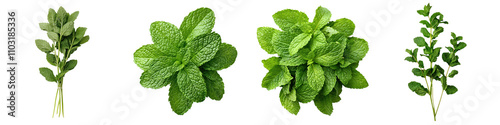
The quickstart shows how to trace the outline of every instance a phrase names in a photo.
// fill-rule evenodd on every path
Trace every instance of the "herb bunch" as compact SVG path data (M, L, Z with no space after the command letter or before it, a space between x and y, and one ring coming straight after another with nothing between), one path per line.
M358 64L365 56L368 51L368 44L364 39L352 37L355 27L354 23L350 20L346 18L342 18L335 21L330 21L331 15L330 11L323 7L318 7L313 22L309 22L306 14L297 10L287 9L279 11L273 15L274 21L282 31L269 27L259 27L257 30L257 36L260 46L269 54L277 54L278 56L272 57L262 61L265 68L269 70L262 82L262 87L271 90L281 86L280 96L281 105L291 113L296 115L300 109L299 102L306 103L313 101L317 108L323 113L329 115L333 112L333 104L341 100L340 96L343 87L360 89L368 87L368 83L362 74L356 70Z
M422 20L419 22L426 27L422 27L420 31L424 37L416 37L413 39L415 44L423 50L423 54L418 53L419 48L412 49L406 49L406 51L410 56L406 57L405 60L410 62L417 63L418 67L412 69L412 73L416 76L424 78L426 84L426 88L420 83L416 81L411 81L408 85L410 90L421 96L429 95L434 117L434 121L436 121L436 116L438 112L444 92L449 95L456 93L458 90L455 86L447 84L448 79L452 78L458 74L458 70L452 70L450 73L450 68L460 65L460 62L458 61L459 57L456 53L461 50L465 48L467 44L463 42L458 42L464 38L461 36L457 36L455 33L451 32L452 39L450 40L451 46L444 47L449 51L447 52L440 53L441 47L435 47L437 42L436 38L444 31L444 28L439 25L442 24L448 24L448 22L443 20L443 16L440 12L436 12L430 15L430 10L432 6L428 3L423 10L418 10L417 13L427 18L427 20ZM434 81L441 82L441 86L442 90L439 96L439 100L436 107L434 98L438 95L434 91ZM448 66L445 71L441 66L436 63L436 62L441 54L442 59ZM419 55L428 59L429 63L429 67L425 67L423 60L419 60ZM426 42L425 38L429 39Z
M236 49L231 45L226 43L222 43L220 35L211 31L214 26L215 18L214 12L208 8L200 8L189 13L184 19L179 29L174 25L170 23L162 21L153 22L150 27L150 31L153 43L142 46L134 53L134 62L144 71L140 78L140 84L146 88L158 89L166 86L170 84L169 95L169 101L172 109L177 115L182 115L188 111L194 102L202 102L208 97L218 101L222 99L224 92L224 83L217 71L227 68L233 64L237 55Z
M42 30L47 31L48 38L52 40L52 44L44 40L40 39L36 39L35 41L37 48L46 54L46 59L51 65L56 67L56 74L50 69L46 67L39 68L39 71L42 76L44 76L47 81L57 83L58 86L54 103L54 108L52 118L56 112L60 118L61 115L64 117L63 87L63 78L70 70L74 69L77 64L77 60L75 59L68 60L73 53L83 44L89 41L89 36L85 34L87 28L83 27L79 27L75 30L74 26L74 22L78 16L79 11L74 12L71 14L67 13L63 7L60 7L57 12L53 8L49 9L48 16L48 23L39 23L39 26Z

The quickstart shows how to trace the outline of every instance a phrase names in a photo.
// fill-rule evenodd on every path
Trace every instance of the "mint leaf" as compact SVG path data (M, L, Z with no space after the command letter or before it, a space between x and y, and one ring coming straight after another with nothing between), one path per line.
M341 19L336 20L333 26L331 27L334 29L339 32L343 33L347 36L351 36L354 33L355 25L350 19L345 18L341 18Z
M174 83L171 83L171 86L169 90L169 100L171 107L171 108L176 114L181 115L182 115L188 111L191 107L193 103L194 102L190 100L183 95L178 86L176 82L172 82Z
M270 90L274 89L279 86L289 84L290 80L294 79L293 78L290 74L289 69L284 66L282 66L276 65L267 73L262 82L262 87L267 89Z
M187 98L192 101L197 102L203 102L207 94L207 89L206 84L203 78L202 73L197 66L193 63L188 63L183 69L178 72L177 81L180 90L186 98Z
M346 86L344 83L344 86L348 88L360 89L368 87L368 84L365 78L361 73L354 69L352 71L352 77Z
M341 81L344 86L348 85L348 83L351 79L352 78L352 74L353 74L350 67L346 67L348 68L340 68L336 70L335 69L335 73L340 81Z
M291 27L298 23L303 22L308 22L309 19L306 14L297 10L288 9L282 10L272 15L275 22L279 27L281 29L284 31L288 31L292 28Z
M308 33L304 33L300 34L294 38L291 42L289 48L289 52L290 50L289 54L292 55L296 54L299 50L300 49L304 47L306 45L307 45L312 36L312 34Z
M164 87L168 85L168 82L166 82L166 79L173 76L173 75L166 78L155 76L152 72L148 72L146 71L141 74L140 81L141 86L143 86L145 88L158 89Z
M72 13L68 18L68 22L72 22L76 20L79 14L79 11L76 11Z
M57 58L54 54L47 53L46 55L46 59L49 63L50 64L54 66L57 66L58 59Z
M364 39L353 37L352 37L348 39L346 49L345 47L344 54L344 60L349 63L354 63L359 61L363 59L369 50L367 41L364 40Z
M428 46L423 37L415 37L414 39L415 45L416 43L418 47L421 47Z
M235 48L231 45L226 43L222 43L219 47L219 48L213 59L207 62L201 66L203 69L210 70L219 70L227 68L232 65L235 61L237 56L237 53L236 48Z
M148 70L144 71L147 72L152 72L150 73L154 76L152 77L157 77L160 79L164 79L171 76L176 72L180 70L185 66L181 64L181 62L175 60L175 58L171 57L163 56L154 60L150 66Z
M292 56L288 56L282 57L280 61L279 60L279 65L290 66L297 66L303 64L304 64L308 61L303 59L306 58L302 56L305 56L298 53Z
M331 94L325 95L321 95L321 94L315 97L317 98L314 99L314 103L315 105L318 109L319 110L323 113L327 115L331 115L333 111L333 104L332 106L333 101L332 100L333 98Z
M217 52L221 43L221 38L219 34L215 33L210 33L208 34L204 34L197 37L190 42L188 42L186 46L193 55L191 58L191 62L192 62L197 65L195 66L200 66L205 63L213 59Z
M170 23L162 21L156 21L151 24L150 29L151 36L153 41L155 45L157 45L160 50L165 53L174 52L178 51L177 47L180 47L182 39L181 31L174 25Z
M259 44L263 50L264 49L268 54L275 54L276 52L272 44L272 39L274 34L280 31L270 27L259 27L257 30L257 36L259 43Z
M408 85L411 91L415 92L418 95L423 96L427 94L428 92L429 91L420 84L420 83L413 81L408 84Z
M49 53L53 51L53 49L47 41L39 39L36 39L35 41L37 48L41 51L45 53Z
M162 56L166 56L166 54L161 51L155 44L146 44L148 45L144 45L134 52L134 63L143 70L148 70L149 68L155 61L156 60Z
M286 110L295 115L297 115L300 109L300 106L298 101L292 101L292 99L284 92L286 88L282 88L281 92L280 90L280 96L279 94L281 104ZM290 94L292 94L291 92Z
M337 64L342 58L344 51L344 50L343 46L339 43L330 43L325 46L326 47L319 48L313 51L314 52L316 56L314 59L315 62L323 66L331 66Z
M219 101L222 99L224 92L224 84L221 77L220 76L217 72L218 71L208 70L203 70L202 73L203 73L203 77L205 81L207 88L207 94L211 99Z
M323 95L327 95L332 91L336 84L337 80L337 76L335 75L335 71L332 69L328 67L322 67L324 72L325 78L325 82L323 87L321 91L319 92Z
M458 72L457 70L452 70L448 75L448 77L452 78L459 73Z
M42 76L44 76L47 81L52 82L56 82L56 79L54 75L52 70L48 68L44 67L40 68L39 67L39 71Z
M184 19L179 29L182 31L183 39L187 40L185 41L190 41L200 35L210 33L214 27L215 17L214 13L211 9L207 8L199 8L194 11L190 12Z
M61 29L61 34L64 36L69 36L73 31L74 33L74 22L69 22L65 24L64 25Z
M276 51L278 55L283 57L290 56L289 50L290 44L294 38L295 34L294 34L290 32L277 32L273 37L272 43L275 51Z
M314 29L317 30L318 30L327 24L330 20L331 16L331 12L327 9L323 7L322 8L321 6L316 9L316 14L313 20Z
M67 62L66 63L63 69L64 69L65 72L67 72L75 68L77 64L77 60L71 60Z
M314 50L321 47L326 46L326 44L327 44L325 35L320 31L316 31L313 35L311 41L311 43L310 41L308 45L312 51L313 50Z
M262 62L264 66L267 70L271 70L274 66L279 65L280 61L280 58L278 57L271 57L265 60L262 60Z
M445 90L448 95L450 95L456 93L458 90L455 86L449 85L445 88L447 89Z
M50 39L55 42L58 42L59 40L59 35L57 33L51 32L47 32L47 34L49 38Z
M75 38L79 39L83 38L87 29L86 27L78 27L76 31Z
M313 65L309 65L307 69L307 83L316 91L320 91L323 86L325 82L325 77L324 72L321 66L317 64L311 64Z

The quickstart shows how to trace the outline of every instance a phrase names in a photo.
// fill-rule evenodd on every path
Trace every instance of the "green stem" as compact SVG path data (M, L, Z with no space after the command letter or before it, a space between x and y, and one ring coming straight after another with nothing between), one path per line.
M56 107L56 103L59 91L59 89L57 89L55 98L54 102L54 106L53 110L52 119L54 116Z

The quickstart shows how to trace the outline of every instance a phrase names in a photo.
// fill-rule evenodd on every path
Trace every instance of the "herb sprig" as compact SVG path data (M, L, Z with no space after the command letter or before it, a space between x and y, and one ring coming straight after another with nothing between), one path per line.
M457 52L465 48L467 44L463 42L458 42L464 38L461 36L457 36L455 33L451 32L452 39L450 40L451 46L444 47L449 51L447 52L440 53L441 47L434 47L438 41L436 39L445 29L439 25L442 24L448 24L448 22L443 20L443 16L440 12L436 12L430 15L430 10L432 6L428 3L423 10L417 10L417 13L427 18L427 20L422 20L419 22L426 27L422 27L420 31L424 37L416 37L413 39L415 44L423 50L423 54L418 54L419 48L412 49L406 49L406 51L410 56L406 57L405 60L410 62L417 63L418 67L412 69L412 73L416 76L424 78L426 85L425 87L420 83L416 81L411 81L408 85L410 90L421 96L429 95L434 117L434 121L436 121L436 116L440 107L441 102L444 92L449 95L456 93L458 90L455 86L447 84L448 79L453 78L458 74L458 70L449 70L453 67L460 65L459 58ZM435 97L437 95L434 91L434 81L438 81L441 82L441 87L442 89L436 106ZM445 71L441 66L436 63L440 54L444 63L445 61L448 65ZM425 66L423 60L419 60L418 56L422 56L427 58L429 62L429 66L427 69ZM425 38L429 39L426 42Z
M74 69L77 64L77 60L75 59L68 60L73 53L83 44L89 41L89 36L85 34L87 28L83 27L79 27L75 30L74 26L74 22L77 18L79 14L79 11L76 11L71 14L67 13L63 7L60 7L57 12L53 8L49 9L48 16L48 23L39 23L39 26L42 30L47 31L48 38L52 40L52 44L50 44L46 41L41 39L36 39L35 41L37 48L46 54L46 60L52 65L56 67L56 76L50 68L44 67L39 68L40 74L45 77L46 80L50 82L55 82L58 86L54 103L54 108L52 118L56 112L59 118L61 115L64 117L63 85L63 78L70 70Z

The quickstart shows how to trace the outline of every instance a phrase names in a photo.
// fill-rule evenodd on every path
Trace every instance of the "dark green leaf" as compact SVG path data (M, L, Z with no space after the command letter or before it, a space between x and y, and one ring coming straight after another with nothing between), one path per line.
M361 73L354 69L352 71L352 77L346 86L344 83L344 86L348 88L360 89L365 88L369 86L368 83L365 78Z
M455 86L449 85L445 88L447 89L445 90L448 95L450 95L456 93L458 90Z
M50 64L54 66L57 66L57 62L58 60L56 56L52 54L48 53L46 55L46 59L49 63Z
M41 51L45 53L49 53L53 51L53 49L47 41L40 39L36 39L35 41L37 48Z
M423 71L418 68L413 68L412 71L415 76L419 76L424 77L425 75L424 76Z
M72 60L68 61L65 65L64 68L63 68L65 72L69 71L75 68L77 64L77 60Z
M426 95L427 92L428 94L428 89L425 88L418 82L413 81L408 84L408 85L410 89L411 90L417 94L418 95L422 96Z
M79 39L83 38L87 29L86 27L78 27L76 31L75 38Z
M332 107L333 100L332 102L333 97L332 96L334 95L330 94L326 95L322 95L320 94L319 96L318 94L314 100L314 103L318 110L320 110L323 114L330 115L333 111L333 105Z
M414 43L416 43L418 47L421 47L428 46L428 45L425 41L423 37L415 37L414 39Z
M88 36L84 36L79 42L79 44L83 44L89 41L89 36L87 35Z
M351 79L352 78L352 74L353 74L350 67L346 67L348 68L342 68L335 70L335 73L340 81L341 81L344 86L348 84L348 83Z
M425 37L429 38L430 36L430 35L429 31L425 28L421 28L421 31L420 31L423 35Z
M207 89L207 94L211 99L216 100L218 101L222 99L224 92L224 84L221 77L220 76L217 72L218 71L208 70L204 70L203 72L202 70L204 80L205 80L206 85Z
M452 78L459 73L457 70L452 70L448 75L448 77Z
M39 68L39 71L42 76L44 76L47 81L52 82L56 82L56 79L54 75L52 70L48 68L44 67L40 67L42 68Z

